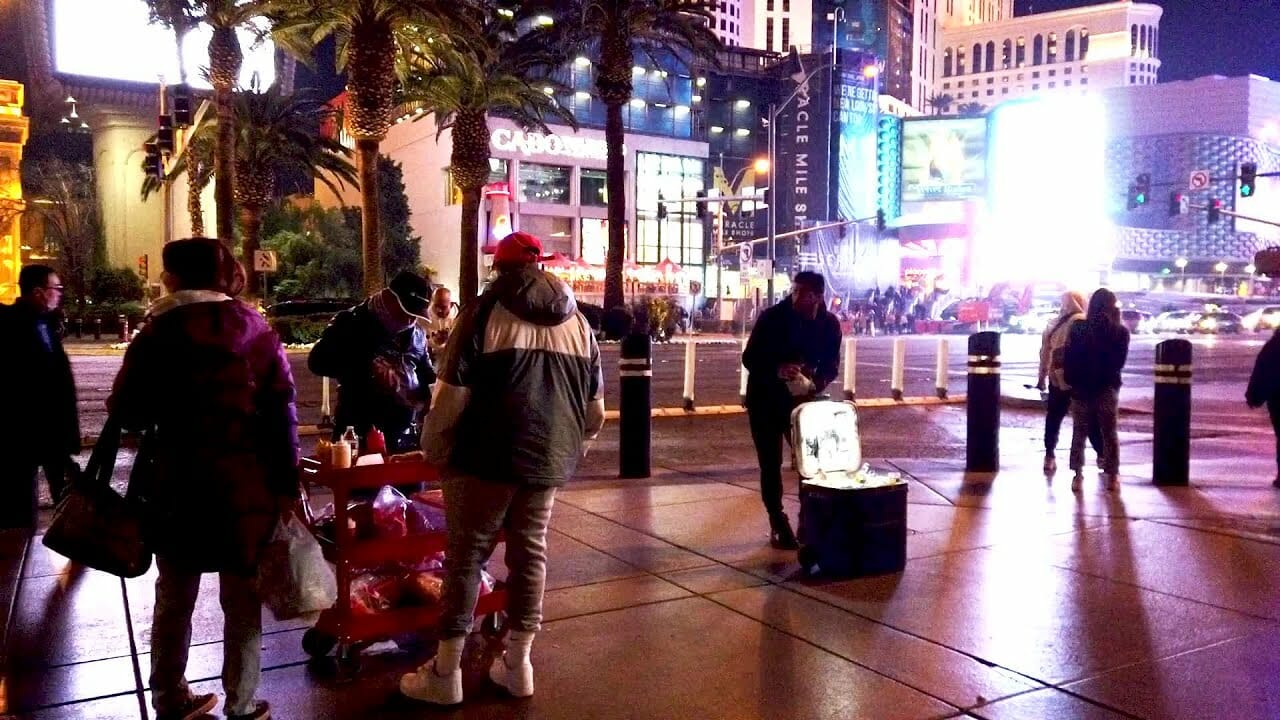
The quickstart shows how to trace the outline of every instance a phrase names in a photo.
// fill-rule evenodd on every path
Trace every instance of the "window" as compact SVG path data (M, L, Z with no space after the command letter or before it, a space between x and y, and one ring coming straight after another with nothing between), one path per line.
M773 18L766 18L766 51L774 51L774 22ZM769 0L770 9L772 9L772 0Z
M987 72L992 72L995 68L994 64L995 58L995 45L993 41L988 41L985 50L986 54L984 66L984 70Z
M766 5L766 10L772 12L774 9L774 0L767 0Z
M1013 45L1011 40L1006 39L1003 43L1002 50L1001 68L1006 70L1011 68L1012 50Z
M1131 25L1131 56L1136 57L1138 52L1138 28L1136 24Z
M789 18L783 18L782 21L781 40L780 47L783 52L789 51L790 45L790 22Z
M975 43L972 48L973 68L973 72L976 73L982 72L982 45Z
M941 87L945 90L949 90L951 86L950 83L943 83Z
M636 260L641 263L657 263L668 258L681 265L703 265L703 222L696 217L696 209L692 203L667 205L668 218L664 221L658 221L656 215L658 193L668 197L692 197L704 190L704 163L701 159L653 153L636 153L636 201L637 227Z
M1001 94L1003 95L1007 95L1009 93L1009 89L1007 88L1002 88L1001 90Z
M1016 77L1017 81L1023 81L1025 76L1025 73L1018 73Z
M1075 60L1076 40L1076 34L1074 30L1070 30L1066 33L1065 42L1065 47L1064 58L1066 62L1072 62Z
M986 83L987 85L991 85L994 84L994 78L987 78Z
M1034 71L1033 73L1032 71L1032 78L1035 79L1039 78L1042 74L1038 71Z
M580 205L602 207L607 205L606 182L606 170L584 169L580 171Z
M559 204L570 204L570 182L571 168L567 166L547 165L523 162L519 169L519 201L524 202Z
M956 75L962 75L966 74L965 67L966 67L965 60L965 54L963 49L958 49L956 56Z
M951 48L945 48L943 55L943 77L951 77L953 73L953 61Z
M1065 80L1063 84L1064 84L1064 87L1071 87L1072 85L1072 81L1070 80Z
M1066 67L1063 71L1063 75L1068 75L1072 74L1073 69L1070 67Z
M1139 56L1146 56L1148 48L1148 27L1144 25L1139 27Z
M1056 83L1054 82L1049 82L1048 85L1049 88L1052 88L1056 87Z
M1020 68L1024 66L1026 61L1026 42L1024 37L1020 37L1017 39L1016 52L1016 60L1015 58L1016 67Z
M1130 74L1132 75L1129 75L1129 84L1131 85L1136 84L1136 80L1135 75Z
M790 5L790 0L783 0L782 4L782 8L784 12L789 12L791 8Z
M519 219L519 230L529 233L541 239L543 244L543 251L548 254L557 252L568 256L572 256L572 233L576 220L571 217L536 215L522 213Z
M973 91L972 93L972 97L975 98L979 97L979 92L977 91Z
M990 97L994 95L994 90L989 88L986 92L986 96Z
M1079 41L1080 45L1079 50L1079 59L1082 61L1087 58L1089 43L1089 36L1087 28L1081 28L1079 35Z
M1048 76L1052 77L1056 76L1056 70L1052 69L1051 68L1048 72Z
M1056 31L1049 34L1046 62L1049 64L1053 64L1057 62L1058 46L1058 40Z
M1033 65L1039 65L1043 64L1043 57L1044 43L1043 36L1039 35L1035 35L1033 42Z
M728 29L727 22L724 18L720 18L720 30L725 31Z
M1040 85L1038 84L1033 84L1032 86L1032 90L1038 90L1040 89Z

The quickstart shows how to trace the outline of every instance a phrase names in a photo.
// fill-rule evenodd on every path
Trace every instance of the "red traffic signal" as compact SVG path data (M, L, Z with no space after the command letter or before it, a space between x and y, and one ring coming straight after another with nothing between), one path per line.
M1221 212L1223 205L1222 200L1213 197L1209 202L1207 210L1207 220L1209 224L1213 224L1219 222L1221 218Z

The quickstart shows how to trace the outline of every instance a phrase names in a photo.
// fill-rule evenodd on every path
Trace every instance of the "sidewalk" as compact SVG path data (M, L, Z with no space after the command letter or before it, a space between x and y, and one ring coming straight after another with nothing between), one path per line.
M656 457L653 479L641 481L614 480L615 437L602 439L579 478L560 494L552 524L545 630L534 645L539 691L531 701L511 701L486 684L480 638L468 649L467 704L453 711L429 710L396 697L396 677L423 659L391 649L371 654L355 682L338 684L324 664L309 665L300 647L302 624L265 621L263 697L271 701L277 718L903 718L1196 718L1276 718L1280 707L1280 493L1249 477L1269 477L1266 458L1239 460L1241 445L1193 462L1194 488L1151 487L1149 445L1126 445L1123 488L1117 495L1102 492L1092 471L1080 496L1070 493L1065 470L1046 484L1037 454L1007 455L998 476L965 476L960 460L879 459L874 465L901 469L909 478L908 565L902 574L842 581L803 578L791 553L769 549L752 464L743 455L676 463ZM36 542L26 564L10 631L9 656L16 667L4 686L8 713L35 719L145 717L153 576L128 581L71 568ZM207 577L196 613L190 677L198 691L218 691L220 619L214 577ZM794 481L786 504L796 513Z

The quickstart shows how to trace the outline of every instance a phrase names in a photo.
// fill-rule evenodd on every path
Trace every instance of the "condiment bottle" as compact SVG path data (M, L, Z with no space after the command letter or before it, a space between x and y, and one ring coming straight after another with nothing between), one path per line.
M365 452L368 454L386 454L386 445L384 433L375 426L373 426L366 435L365 442Z
M346 442L340 441L333 444L331 450L331 466L339 469L350 468L352 464L352 454L351 450L352 446Z
M350 446L350 457L353 462L359 456L359 439L353 426L348 426L341 437L341 441Z

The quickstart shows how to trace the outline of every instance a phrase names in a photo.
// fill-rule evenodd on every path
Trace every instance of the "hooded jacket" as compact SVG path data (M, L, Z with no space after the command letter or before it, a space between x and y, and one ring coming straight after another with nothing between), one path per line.
M1085 398L1093 398L1108 390L1118 390L1122 384L1122 371L1126 363L1130 340L1129 331L1110 314L1114 303L1114 295L1101 296L1101 289L1091 298L1086 320L1071 323L1064 358L1064 378L1076 395Z
M578 311L571 290L556 277L531 265L502 273L476 302L468 304L445 349L431 411L424 426L422 442L427 459L457 472L494 481L544 486L562 486L582 456L584 441L596 436L604 421L603 382L599 349L586 318Z
M1038 379L1037 385L1041 385L1048 379L1058 390L1069 390L1070 386L1066 383L1063 365L1066 345L1074 322L1085 319L1085 300L1082 294L1073 291L1062 294L1060 316L1044 330L1042 338Z
M748 371L746 404L749 409L777 410L789 413L795 403L785 381L778 378L778 368L785 363L800 363L803 373L814 382L814 393L820 393L837 376L842 334L838 319L821 305L812 319L797 313L789 297L762 312L754 327L742 356L742 364Z
M146 499L149 542L157 554L185 569L195 572L228 571L247 574L256 566L258 554L273 529L281 503L297 496L298 443L294 385L290 365L277 335L256 310L219 292L179 291L158 302L127 351L107 405L125 429L153 431L142 446L152 463L144 488L129 488Z

